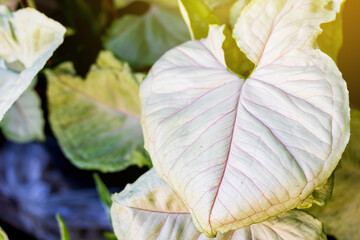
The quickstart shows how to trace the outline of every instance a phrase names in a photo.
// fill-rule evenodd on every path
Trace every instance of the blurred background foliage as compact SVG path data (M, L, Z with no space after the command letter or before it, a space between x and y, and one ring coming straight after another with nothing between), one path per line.
M27 6L34 7L67 27L67 33L64 42L48 62L46 68L51 69L39 74L37 83L20 98L1 124L3 134L0 139L0 204L4 209L0 216L0 224L6 231L11 239L60 239L55 214L59 212L67 224L72 239L104 239L111 238L111 228L106 209L101 205L92 176L93 172L81 170L78 168L101 171L95 177L98 186L105 192L100 177L112 191L120 191L127 183L132 182L152 165L142 145L142 137L139 120L139 102L137 95L139 85L154 62L169 49L190 39L190 34L177 6L177 0L0 0L0 4L5 4L13 10ZM360 0L347 0L342 14L343 18L343 44L337 57L339 67L349 87L351 107L360 109L360 84L357 71L360 67L360 28L358 24L360 20ZM229 15L229 10L236 0L203 0L208 8L216 13L218 21L232 25L235 14ZM27 115L29 119L36 119L22 129L15 126L20 126ZM23 112L20 109L32 109L27 105L31 101L35 111ZM134 137L126 137L135 131L130 129L140 130ZM334 226L330 225L329 231L333 234L337 234ZM105 175L101 172L120 172ZM325 220L329 213L322 213ZM106 123L100 128L98 122ZM127 102L125 107L118 102ZM42 143L27 143L36 140ZM124 96L121 100L115 96ZM124 141L125 145L117 145ZM111 96L110 92L118 93ZM332 57L336 58L336 51ZM130 95L126 96L127 89Z

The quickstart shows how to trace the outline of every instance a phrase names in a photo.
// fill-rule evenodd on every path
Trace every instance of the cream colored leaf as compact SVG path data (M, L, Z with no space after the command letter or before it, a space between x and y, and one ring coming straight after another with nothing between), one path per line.
M113 196L113 204L111 208L111 214L113 226L118 240L132 239L143 240L181 240L210 239L196 230L186 207L182 201L165 181L164 181L156 174L154 170L149 170L134 183L128 186L120 193ZM325 235L322 231L322 224L311 216L301 211L292 210L262 223L252 225L235 231L231 231L223 234L219 233L215 239L220 240L244 240L261 239L273 240L277 239L296 240L319 240L326 239Z
M314 27L331 20L336 16L337 5L326 6L333 1L318 0L298 1L291 0L275 1L254 0L248 5L241 15L236 26L237 31L246 34L237 43L257 65L248 79L242 79L227 70L221 45L225 39L220 28L212 28L207 39L188 42L168 52L156 63L143 83L140 90L142 101L142 122L146 146L158 174L168 183L187 205L198 229L209 236L247 226L253 223L264 221L283 212L294 208L307 199L316 188L329 178L339 161L349 138L349 105L346 84L333 60L314 46L321 29ZM249 26L254 26L251 33Z
M42 68L58 46L62 43L64 34L66 30L62 25L48 18L44 15L33 9L28 8L19 10L17 12L11 13L5 6L0 6L0 97L0 120L12 105L28 87L33 79Z

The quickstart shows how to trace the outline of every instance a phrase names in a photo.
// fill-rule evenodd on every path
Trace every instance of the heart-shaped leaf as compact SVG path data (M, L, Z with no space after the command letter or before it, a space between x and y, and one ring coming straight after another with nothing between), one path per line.
M315 42L321 31L319 25L324 22L333 21L342 1L316 0L299 1L295 0L269 1L254 0L245 8L237 22L234 34L239 46L257 66L248 79L242 79L227 70L221 46L224 40L223 28L211 28L207 39L188 42L168 52L156 63L143 83L140 92L142 99L142 120L146 147L150 154L156 171L178 194L189 208L198 229L212 237L217 231L225 232L259 222L295 207L307 198L316 188L330 177L338 162L349 138L349 106L346 85L336 65L331 58L316 48Z
M151 240L155 239L178 240L210 239L198 232L192 223L191 217L185 205L168 184L161 179L153 170L149 170L133 184L127 186L121 193L114 195L111 213L114 229L119 240L128 239L144 239ZM315 239L327 239L322 230L322 224L307 213L295 210L291 210L267 221L237 230L217 235L216 239L221 240L240 240L263 239L271 240L280 239L292 240Z
M5 6L0 6L0 97L0 121L12 105L29 86L33 79L44 66L46 62L51 56L55 50L63 41L63 37L66 30L62 25L46 17L46 16L31 8L18 10L17 12L11 13Z

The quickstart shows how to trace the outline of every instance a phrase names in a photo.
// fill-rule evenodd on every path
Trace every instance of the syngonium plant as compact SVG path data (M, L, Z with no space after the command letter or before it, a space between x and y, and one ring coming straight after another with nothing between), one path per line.
M326 42L319 36L327 23L334 21L341 8L342 0L333 1L327 0L267 0L237 1L236 10L237 14L232 11L232 22L236 18L233 29L226 25L200 1L180 0L180 8L194 40L181 45L169 51L157 61L140 87L140 95L142 103L142 124L146 148L150 155L154 168L114 197L111 212L115 233L119 239L203 239L211 236L220 239L326 239L321 223L307 213L293 209L308 207L313 203L324 204L331 194L332 174L339 161L349 139L350 109L346 84L335 62L327 55Z

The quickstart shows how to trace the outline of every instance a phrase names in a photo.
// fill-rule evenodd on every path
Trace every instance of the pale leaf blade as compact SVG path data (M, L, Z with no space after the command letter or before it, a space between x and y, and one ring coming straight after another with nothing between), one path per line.
M41 107L41 102L40 98L37 94L33 89L29 89L23 93L17 101L16 101L5 115L1 123L1 128L4 135L7 139L17 142L22 143L36 140L41 141L45 140L44 129L45 124Z
M181 240L210 239L196 230L186 207L170 186L157 175L154 170L150 170L142 176L134 183L129 185L120 193L113 196L114 203L111 209L114 230L119 240L127 239L170 240ZM220 240L240 240L263 239L271 240L280 239L294 240L313 239L326 239L325 235L322 230L322 224L311 216L303 212L292 210L262 223L252 225L238 230L225 233L218 233L215 239Z
M331 1L329 0L307 0L303 1L291 0L269 1L265 0L253 0L246 8L238 19L234 29L234 37L237 41L239 47L247 56L251 60L257 65L271 63L283 54L293 49L308 47L314 47L316 37L321 33L320 24L333 21L340 10L342 0Z
M96 63L92 67L85 80L75 75L72 65L68 63L63 64L53 71L46 69L46 75L48 79L48 88L47 93L49 104L50 124L64 152L76 166L86 169L95 169L105 172L122 170L131 165L146 166L152 165L143 148L143 139L139 120L140 108L138 93L138 79L126 63L119 61L109 52L100 52Z
M1 77L0 84L0 120L12 105L29 86L31 82L38 72L42 69L46 62L51 56L57 47L62 43L65 29L62 25L48 18L44 15L33 9L22 9L12 13L8 12L4 6L0 6L0 73Z
M163 179L168 182L187 205L199 230L213 237L217 231L224 232L247 226L255 222L263 221L282 212L292 209L308 198L311 193L328 179L335 168L347 143L349 136L349 105L346 84L334 62L326 55L312 45L297 45L280 54L272 63L267 61L273 57L272 52L264 51L261 57L260 62L246 81L227 71L223 52L221 48L224 36L220 28L214 27L206 39L186 43L166 53L154 66L141 87L142 107L142 121L146 145L156 170ZM335 15L335 10L326 10L321 21L328 21L331 16ZM305 42L315 42L317 35L312 34L300 39ZM288 0L283 2L290 10L300 2ZM245 7L250 16L258 12L257 8ZM269 1L275 8L268 6L269 10L276 9L278 2ZM251 19L256 26L261 19ZM313 11L307 4L303 9ZM250 4L259 4L264 2L259 0ZM245 13L238 18L249 18ZM322 22L316 18L314 22Z
M360 111L353 109L351 111L351 135L349 143L343 155L340 168L335 173L335 180L334 191L332 196L325 208L317 206L312 207L308 211L312 214L320 219L324 224L325 231L329 234L340 240L345 240L360 239L360 228L359 230L360 221L359 217L360 213L359 203L360 199L360 194L359 190L360 186L360 153L359 149L360 141Z

